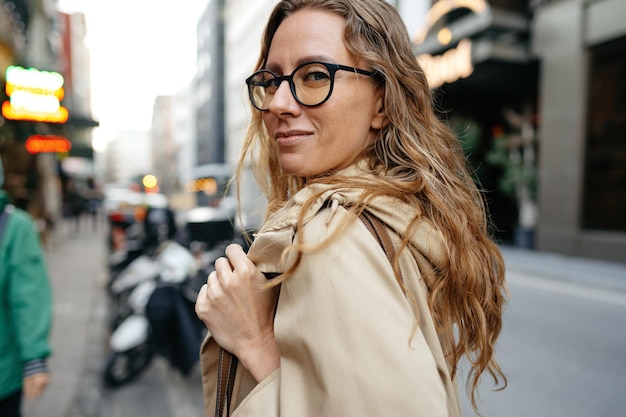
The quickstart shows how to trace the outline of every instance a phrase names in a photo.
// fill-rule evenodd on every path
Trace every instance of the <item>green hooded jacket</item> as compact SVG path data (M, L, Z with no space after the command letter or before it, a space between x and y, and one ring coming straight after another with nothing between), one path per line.
M3 235L0 239L0 399L5 397L21 389L23 366L26 362L47 357L52 353L48 340L50 331L52 312L52 294L44 254L39 235L31 218L25 211L13 208L5 226ZM9 202L7 194L0 189L0 213Z

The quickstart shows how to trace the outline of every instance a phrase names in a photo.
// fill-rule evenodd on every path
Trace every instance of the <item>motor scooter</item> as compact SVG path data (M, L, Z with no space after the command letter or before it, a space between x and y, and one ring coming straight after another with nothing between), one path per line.
M114 329L110 338L111 354L104 369L104 382L110 387L118 387L134 379L149 366L155 354L165 358L185 376L199 359L199 347L206 334L206 329L195 313L194 307L198 292L213 269L215 260L224 254L225 247L230 243L240 243L246 251L248 246L242 234L238 234L233 227L232 217L219 210L202 208L194 210L189 214L185 225L186 237L184 246L172 240L172 236L163 215L146 215L146 234L147 241L145 253L135 259L115 277L108 287L114 301ZM150 242L162 242L155 251L150 250Z
M118 250L111 253L109 259L109 277L107 288L111 303L111 316L110 325L111 329L116 328L122 320L126 318L130 313L128 298L137 283L154 278L158 273L157 266L154 262L155 251L164 242L175 239L177 232L173 211L166 207L151 207L142 211L141 222L137 221L127 226L125 232L119 232L128 235L122 241L122 245ZM117 230L112 226L112 232ZM128 240L131 235L132 239Z
M110 387L118 387L134 379L149 366L155 354L159 354L167 358L171 364L185 374L189 371L197 359L200 344L203 337L201 321L196 317L193 308L195 296L184 297L190 293L182 288L189 284L200 273L195 259L189 250L175 241L169 240L164 242L158 247L153 256L143 255L138 258L122 271L110 287L111 292L117 295L116 325L109 338L110 353L104 369L103 376L105 384ZM177 330L183 329L182 333Z

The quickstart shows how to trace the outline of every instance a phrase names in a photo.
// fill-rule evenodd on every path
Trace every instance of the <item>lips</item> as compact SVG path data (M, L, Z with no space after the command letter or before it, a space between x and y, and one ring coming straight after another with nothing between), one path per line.
M274 135L278 144L283 146L290 145L294 144L306 139L311 136L310 132L295 130L290 131L278 132Z

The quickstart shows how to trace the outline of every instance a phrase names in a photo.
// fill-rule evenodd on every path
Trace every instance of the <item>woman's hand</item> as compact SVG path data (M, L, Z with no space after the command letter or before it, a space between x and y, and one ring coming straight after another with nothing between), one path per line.
M209 274L207 282L200 290L195 307L197 315L205 324L216 342L223 348L237 356L242 364L253 376L259 382L279 366L280 356L274 338L273 321L278 292L277 288L262 288L267 282L265 277L248 258L240 245L232 244L225 249L226 258L220 258L215 261L215 270Z

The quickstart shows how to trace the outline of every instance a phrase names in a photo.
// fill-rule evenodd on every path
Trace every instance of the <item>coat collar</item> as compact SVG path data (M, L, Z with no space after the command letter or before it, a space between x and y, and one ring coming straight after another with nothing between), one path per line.
M347 207L359 201L363 191L358 189L342 187L336 184L312 183L300 190L280 209L271 215L256 235L248 255L263 273L281 273L285 270L283 253L293 242L300 213L307 201L314 196L318 195L314 202L306 208L303 218L304 225L324 207L330 207L329 221L340 206ZM367 210L380 219L396 236L404 236L410 220L420 212L419 208L408 204L396 198L387 196L377 196L367 201ZM444 240L441 233L435 229L430 221L424 217L419 223L409 242L411 249L426 257L436 267L443 267L445 250ZM365 162L359 162L344 169L335 174L347 177L357 177L361 180L374 179L376 174L370 171Z

